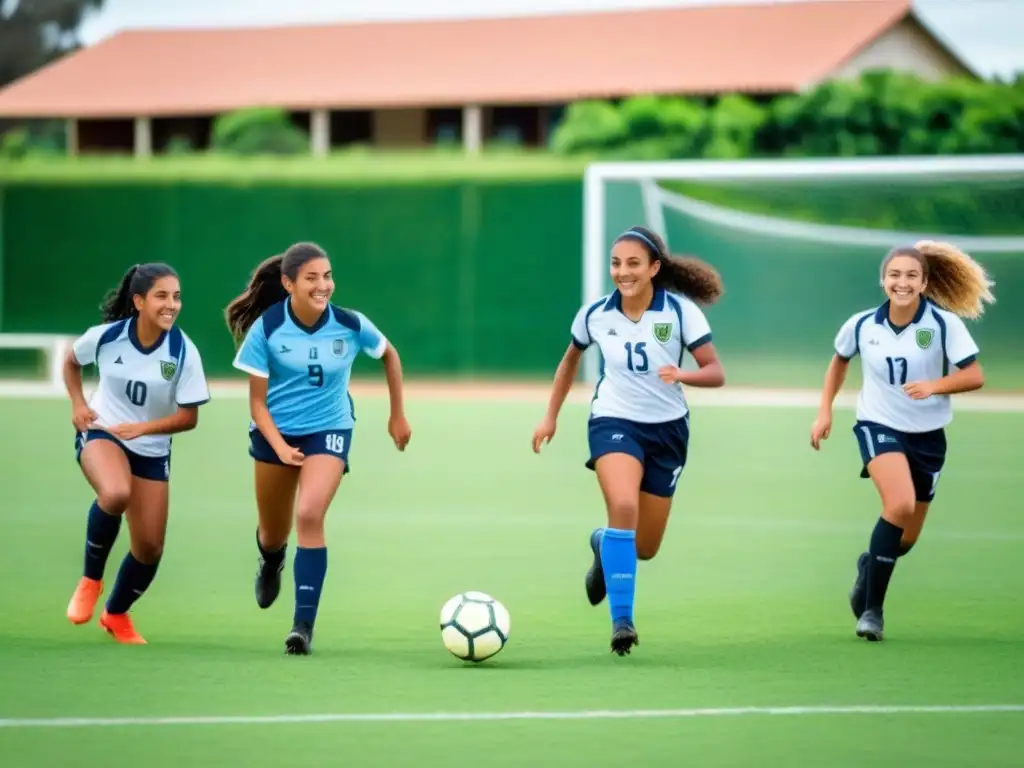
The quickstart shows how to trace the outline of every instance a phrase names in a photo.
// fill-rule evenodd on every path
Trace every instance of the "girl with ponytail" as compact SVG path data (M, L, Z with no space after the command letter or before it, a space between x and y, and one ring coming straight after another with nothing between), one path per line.
M554 437L559 410L572 385L584 350L597 344L605 363L603 375L595 390L588 425L589 456L585 466L595 472L606 503L606 526L592 531L589 542L593 557L584 581L588 601L595 607L607 597L612 627L610 650L622 656L639 643L633 617L637 560L650 560L657 554L665 532L675 490L688 456L689 410L681 384L694 387L721 387L725 381L724 371L711 340L711 328L698 304L710 305L719 299L724 289L717 270L697 258L671 256L662 238L649 229L635 225L614 240L609 269L617 290L580 309L571 327L571 339L556 372L547 412L532 436L534 453ZM686 352L694 357L698 370L685 372L681 366Z
M285 652L294 656L311 653L315 619L327 569L327 550L324 527L327 510L349 466L349 454L354 428L353 406L348 387L351 370L360 352L382 362L392 405L387 429L398 450L404 451L412 433L404 414L401 362L396 348L363 313L330 304L334 289L332 265L326 253L314 243L295 243L283 254L271 257L257 266L246 288L225 310L225 320L234 339L241 344L233 365L249 375L250 455L255 460L255 494L258 517L256 540L259 555L254 587L257 606L268 609L279 595L287 543L294 523L298 543L293 563L295 598L292 628L285 638Z
M72 422L76 430L76 454L81 470L96 494L88 514L83 575L67 607L67 617L74 625L90 622L103 589L106 562L120 530L122 516L127 518L131 544L98 622L118 643L137 644L146 642L134 627L128 611L153 581L163 552L168 513L171 435L196 428L199 407L210 399L200 354L193 343L175 323L182 305L178 274L167 264L153 263L132 266L101 304L102 323L90 328L75 341L64 363L64 380L72 405ZM83 392L82 367L95 364L99 374L97 389L88 401Z

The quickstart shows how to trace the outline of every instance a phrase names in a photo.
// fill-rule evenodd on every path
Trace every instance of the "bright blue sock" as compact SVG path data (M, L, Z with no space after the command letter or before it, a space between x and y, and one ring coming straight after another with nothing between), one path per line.
M105 566L120 529L122 516L105 513L94 500L88 513L84 567L84 576L94 580L101 580L104 574Z
M327 547L315 548L297 547L293 564L295 591L295 602L294 623L307 622L312 625L315 621L319 602L327 568Z
M637 568L637 559L635 541L635 531L608 527L604 531L601 543L601 559L610 611L613 622L624 620L632 621L635 589L635 576Z

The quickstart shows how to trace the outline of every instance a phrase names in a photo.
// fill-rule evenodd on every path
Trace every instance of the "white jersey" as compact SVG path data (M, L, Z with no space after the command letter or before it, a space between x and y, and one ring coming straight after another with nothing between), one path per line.
M208 402L210 395L199 352L190 339L176 326L162 335L149 350L141 345L135 332L135 319L125 319L92 327L74 342L73 353L80 366L95 364L99 372L99 383L89 402L98 417L95 423L98 428L155 420L172 415L180 406L193 407ZM131 451L142 456L161 457L170 454L171 435L145 435L123 442Z
M922 297L918 311L910 324L899 332L888 321L889 301L877 308L860 312L848 319L839 330L834 343L836 354L847 361L859 353L862 359L863 381L857 404L857 419L879 423L902 432L919 433L936 430L948 424L952 418L951 395L935 395L922 400L914 400L902 390L907 382L936 379L948 374L950 365L964 367L975 360L979 349L962 320Z
M602 375L596 386L591 407L591 417L616 417L640 423L661 423L680 419L689 412L682 385L664 383L657 374L664 365L681 366L685 349L693 350L712 339L710 327L703 313L691 299L671 294L659 287L655 292L650 306L636 323L621 313L621 293L616 291L579 310L571 326L573 342L581 351L596 342L603 358Z

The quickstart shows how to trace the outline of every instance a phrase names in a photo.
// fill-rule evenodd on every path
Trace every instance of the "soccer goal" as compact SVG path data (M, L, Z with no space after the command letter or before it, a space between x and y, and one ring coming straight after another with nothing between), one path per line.
M32 333L0 333L0 396L9 395L31 396L37 394L51 396L64 393L63 374L63 363L74 337L56 334ZM9 351L19 351L32 352L42 357L43 363L41 377L35 369L40 366L15 366L12 372L3 354Z
M723 275L727 296L710 313L713 329L740 364L742 383L755 383L771 357L771 384L779 384L780 367L795 366L813 350L819 366L838 324L862 303L881 302L875 271L887 249L925 239L940 239L957 245L997 271L1024 280L1024 155L986 156L640 162L598 162L586 168L584 187L583 303L593 302L613 289L608 268L609 249L615 236L632 225L643 224L662 235L673 252L698 256L714 264ZM588 352L584 365L584 379L594 383L599 373L598 354Z

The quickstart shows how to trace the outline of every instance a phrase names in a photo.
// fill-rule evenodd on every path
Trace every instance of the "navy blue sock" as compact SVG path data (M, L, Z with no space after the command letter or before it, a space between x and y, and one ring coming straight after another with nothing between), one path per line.
M94 580L102 580L109 555L118 535L121 524L122 516L105 513L95 500L91 506L88 514L84 566L84 576Z
M267 565L275 567L279 565L284 559L286 555L287 544L283 545L280 549L272 551L265 548L261 542L259 536L259 531L257 528L256 540L257 546L261 556Z
M315 622L322 589L327 569L327 547L313 548L297 547L293 565L295 592L295 602L294 623L305 622L311 624Z
M139 562L130 551L122 561L113 590L106 604L107 611L112 614L122 614L127 613L136 600L144 593L154 579L158 567L159 561L149 564Z
M881 611L891 576L900 552L903 529L879 517L870 539L869 550L870 557L867 572L867 591L866 608Z
M621 620L633 621L633 614L637 560L635 541L635 531L610 528L605 529L602 537L600 552L611 616L613 622Z

